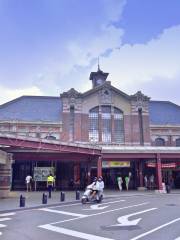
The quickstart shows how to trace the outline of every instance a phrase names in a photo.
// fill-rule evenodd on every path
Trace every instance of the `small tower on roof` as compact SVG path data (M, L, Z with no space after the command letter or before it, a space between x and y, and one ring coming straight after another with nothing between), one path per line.
M106 80L109 74L110 73L106 73L101 70L99 64L99 57L98 60L98 68L97 72L91 72L90 75L89 79L92 80L92 87L94 88L103 84Z

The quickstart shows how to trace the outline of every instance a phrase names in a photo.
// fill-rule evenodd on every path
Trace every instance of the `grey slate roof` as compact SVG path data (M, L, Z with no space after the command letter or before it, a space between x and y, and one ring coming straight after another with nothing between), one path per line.
M31 121L37 122L35 121L54 122L58 122L62 120L62 103L60 97L56 97L34 96L23 96L18 98L4 104L0 105L0 120L8 120ZM168 124L173 125L180 125L180 106L168 101L150 101L149 106L150 124L160 125L164 125Z
M0 120L11 120L32 121L57 122L61 121L62 114L62 104L60 98L61 97L55 97L35 96L23 96L14 100L1 105L0 106Z
M150 124L161 125L168 125L166 124L175 125L180 125L180 106L168 101L150 101L149 106Z

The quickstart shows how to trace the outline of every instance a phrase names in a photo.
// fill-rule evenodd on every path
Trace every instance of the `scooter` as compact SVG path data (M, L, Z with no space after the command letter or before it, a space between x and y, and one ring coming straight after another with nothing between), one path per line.
M102 193L99 197L99 193L98 190L94 196L92 195L94 194L92 194L95 189L93 188L92 184L91 184L87 186L85 191L83 195L82 196L81 200L82 204L86 204L88 202L92 202L101 203L101 202L103 198L103 194Z

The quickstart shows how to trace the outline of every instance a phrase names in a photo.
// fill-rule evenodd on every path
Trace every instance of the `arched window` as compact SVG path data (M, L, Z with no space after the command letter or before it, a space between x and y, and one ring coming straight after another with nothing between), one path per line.
M102 141L104 143L109 143L113 142L118 143L124 143L124 131L123 112L119 109L108 105L104 105L100 107L99 106L94 108L89 111L89 141L94 142ZM101 115L101 120L100 117L100 113Z
M98 142L99 140L99 107L96 107L92 109L89 112L89 141L92 142Z
M56 140L56 137L52 135L49 135L45 137L45 139L52 140Z
M110 143L111 141L111 106L102 106L101 108L102 126L101 124L102 138L102 142L106 143Z
M124 143L124 128L123 113L120 109L116 108L114 108L114 141L118 143Z
M176 139L176 146L179 147L180 147L180 138Z
M158 146L165 146L165 140L162 138L156 138L155 141L155 145Z

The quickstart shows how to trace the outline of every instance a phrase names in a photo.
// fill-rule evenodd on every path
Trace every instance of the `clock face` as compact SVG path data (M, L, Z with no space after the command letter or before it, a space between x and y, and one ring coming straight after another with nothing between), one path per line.
M96 81L98 85L101 84L102 84L102 79L97 79L97 81Z

